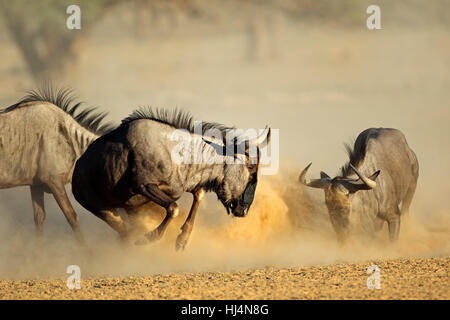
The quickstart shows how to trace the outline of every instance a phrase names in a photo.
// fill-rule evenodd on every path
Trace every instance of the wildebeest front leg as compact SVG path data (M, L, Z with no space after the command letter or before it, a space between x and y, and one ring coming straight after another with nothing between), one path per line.
M388 217L388 221L389 237L391 241L396 241L398 238L400 227L400 210L397 208L393 210L392 214Z
M144 185L140 187L142 195L146 196L152 201L166 209L166 215L164 219L160 225L155 229L145 234L147 241L152 242L161 239L169 223L173 218L177 216L179 212L179 208L175 201L162 191L154 184ZM135 244L145 244L146 241L138 240Z
M118 233L121 239L121 240L126 241L128 236L128 231L124 221L118 212L114 212L109 210L100 210L96 211L92 210L93 213L98 217L103 220L114 230Z
M43 225L46 215L44 205L44 192L42 188L43 187L35 186L31 185L30 188L32 200L34 215L34 219L37 233L38 237L41 237L43 233Z
M184 250L185 247L192 231L195 218L200 202L202 201L205 193L203 189L199 189L193 192L194 199L188 216L185 222L181 228L182 232L178 236L176 240L176 250Z

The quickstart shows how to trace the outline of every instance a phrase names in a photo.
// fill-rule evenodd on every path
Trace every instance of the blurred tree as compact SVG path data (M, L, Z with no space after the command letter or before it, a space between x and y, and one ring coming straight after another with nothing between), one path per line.
M130 4L131 1L121 0L16 0L0 0L0 14L13 40L22 54L27 68L35 80L61 78L70 73L77 61L85 42L94 26L118 4ZM156 24L162 18L169 20L169 29L177 25L177 14L181 12L191 18L206 15L202 10L203 6L197 5L196 0L134 0L136 15L136 29L141 29L142 17L141 13L147 8L151 12L152 22ZM77 4L81 9L81 30L69 30L66 26L66 20L69 16L66 12L67 6Z
M157 30L164 33L170 32L174 30L179 26L181 18L195 19L198 18L214 20L214 18L211 14L210 9L212 6L212 0L207 1L187 0L134 0L134 25L135 33L139 38L144 36L147 27L151 27L152 31Z
M282 18L290 18L294 20L340 18L345 17L352 13L357 13L364 19L364 10L349 10L358 6L352 5L352 0L265 0L106 0L0 0L0 15L12 39L21 53L27 68L35 80L63 78L71 72L78 61L79 56L86 40L94 26L117 5L124 4L121 8L134 11L134 25L136 35L142 36L142 32L148 29L169 32L173 32L183 18L188 19L200 18L209 23L225 22L226 28L233 26L245 30L247 37L246 59L253 60L281 55L280 31ZM67 6L77 3L81 8L81 30L69 30L66 26L66 20L69 16L66 12ZM147 29L146 22L150 22L151 26Z
M77 61L81 50L88 35L93 26L115 5L121 1L117 0L42 0L38 1L30 0L0 0L0 13L12 39L22 54L28 70L36 81L43 79L63 77ZM81 30L69 30L66 26L66 20L69 16L66 12L67 7L72 4L78 4L81 8Z
M278 41L280 24L279 16L280 10L275 4L278 3L274 0L247 0L248 12L246 15L246 23L248 39L247 57L250 61L263 59L267 55L272 58L277 57L281 54L278 49L279 45Z
M234 0L233 4L235 15L241 15L244 19L248 37L247 56L248 60L257 60L267 56L272 57L280 57L281 53L280 47L281 43L280 37L282 32L282 22L284 18L288 18L294 21L303 21L324 23L326 20L340 22L343 20L349 23L358 21L358 17L364 18L365 9L361 4L357 3L353 0L342 0L338 1L332 0Z

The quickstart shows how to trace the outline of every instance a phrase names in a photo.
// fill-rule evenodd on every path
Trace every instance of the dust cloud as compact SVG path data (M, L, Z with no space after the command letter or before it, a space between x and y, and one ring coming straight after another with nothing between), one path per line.
M382 3L383 30L370 31L365 28L365 9L352 13L357 19L349 24L332 15L319 21L311 17L290 18L279 15L270 26L256 24L256 32L247 32L245 18L223 15L214 23L201 20L180 19L176 25L163 32L151 25L139 37L134 34L133 16L126 10L113 12L93 30L87 39L76 68L57 83L73 87L81 100L109 112L109 119L118 122L138 106L179 107L191 111L196 118L244 128L262 128L267 124L280 130L280 169L278 175L261 177L255 200L247 218L228 217L214 195L208 194L199 210L190 242L184 252L175 252L175 239L189 209L191 196L187 195L180 200L181 214L172 223L161 241L145 246L124 245L107 225L79 206L71 196L90 250L80 249L72 237L70 228L52 197L46 196L47 216L43 241L36 241L29 190L25 187L0 190L0 279L13 279L48 277L64 277L68 265L80 265L83 276L136 275L176 272L219 271L274 266L316 265L404 257L450 256L450 184L449 177L450 149L450 90L450 34L447 19L435 19L436 13L445 17L449 5L440 2L447 10L431 10L434 6L415 1L408 9L389 7L386 1ZM394 245L389 244L386 226L373 240L356 234L344 248L337 244L323 201L323 191L303 189L297 182L298 173L312 160L311 175L316 177L321 169L332 176L346 160L343 144L368 127L394 127L403 131L420 164L419 182L409 217L402 217L399 242ZM35 86L18 51L7 32L0 28L0 61L8 63L0 63L0 106L6 106L16 102L23 92ZM155 226L161 218L160 212L150 216L142 214L140 223L144 227L136 231L136 236Z
M2 257L0 264L0 278L13 279L52 277L64 277L67 266L74 264L80 266L84 277L140 275L180 272L225 271L257 268L269 266L284 267L317 265L405 257L444 257L450 254L450 232L448 214L435 214L432 219L420 222L412 211L409 217L403 217L400 239L394 246L388 242L388 233L386 227L373 239L355 236L343 247L338 245L320 195L316 199L293 180L279 175L262 180L258 186L255 201L247 218L236 218L226 215L225 209L218 206L214 197L208 197L201 206L191 240L184 252L175 252L175 241L189 209L189 197L183 198L183 208L179 217L174 220L161 241L143 246L134 246L133 241L147 230L153 229L162 219L161 210L153 208L154 212L141 213L136 221L130 221L130 225L140 225L139 233L134 236L128 244L122 243L114 232L110 231L106 225L82 225L83 230L89 244L87 249L79 247L68 230L51 233L56 226L47 229L44 239L37 241L30 220L27 228L6 217L0 228L0 253Z

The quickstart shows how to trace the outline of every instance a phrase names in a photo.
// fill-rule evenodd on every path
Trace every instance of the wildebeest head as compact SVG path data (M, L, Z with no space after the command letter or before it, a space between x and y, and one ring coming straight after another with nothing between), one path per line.
M320 179L314 179L310 181L307 181L306 174L312 163L310 163L301 173L298 180L303 184L310 187L323 189L325 193L325 201L330 217L332 225L340 241L344 241L348 232L349 222L349 218L351 210L351 201L354 194L359 191L364 190L370 190L376 187L376 183L375 181L381 171L379 170L374 173L368 178L361 173L351 164L349 165L359 178L356 179L338 176L331 179L325 172L320 172Z
M232 163L224 163L224 175L222 180L215 190L219 199L225 207L228 214L231 213L237 217L245 217L247 214L254 199L258 178L258 174L260 154L260 149L266 146L270 143L271 131L269 127L259 136L252 140L247 140L243 141L238 144L235 139L232 146L224 146L219 147L213 143L204 139L204 141L213 146L219 154L226 154L226 149L233 148L235 159L239 160ZM251 145L256 146L257 155L253 156L248 152Z

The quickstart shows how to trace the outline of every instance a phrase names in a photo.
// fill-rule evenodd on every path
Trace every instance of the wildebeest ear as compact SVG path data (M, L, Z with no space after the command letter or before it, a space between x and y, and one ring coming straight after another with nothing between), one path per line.
M344 180L339 181L337 182L349 191L349 193L354 193L358 191L365 190L371 190L372 188L367 185L363 183L356 183Z
M380 170L377 170L376 172L372 174L369 178L370 179L374 181L375 181L379 174L380 174Z
M321 171L320 174L321 179L331 179L325 172Z
M314 179L309 182L304 185L306 185L310 187L315 188L325 189L330 185L331 181L328 179Z
M227 155L226 154L226 147L205 139L203 137L202 139L203 141L213 147L218 155L223 156Z
M374 186L364 183L364 181L359 182L355 182L362 179L357 179L359 180L338 180L339 184L346 188L349 192L350 193L354 193L361 190L370 190L374 188ZM375 183L375 179L377 178L380 173L380 169L375 172L371 176L367 178L374 183Z
M367 177L363 174L361 173L350 163L349 165L350 167L356 174L365 185L370 189L371 189L375 188L376 184L377 183L373 180ZM378 176L378 174L375 175Z

